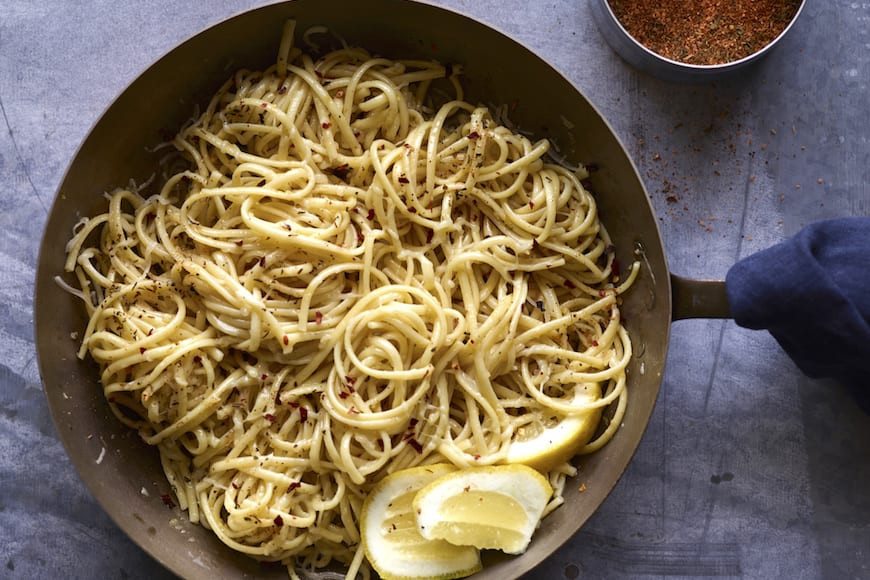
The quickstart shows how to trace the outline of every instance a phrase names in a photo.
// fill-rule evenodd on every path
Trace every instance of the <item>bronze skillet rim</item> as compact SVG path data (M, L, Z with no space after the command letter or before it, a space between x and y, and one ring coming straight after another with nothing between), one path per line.
M208 530L190 524L183 513L164 504L169 491L155 452L113 417L102 397L94 365L77 359L75 335L85 326L72 297L55 284L55 276L62 273L66 240L79 216L90 214L104 192L135 178L142 183L153 170L155 159L146 153L167 130L174 131L186 120L195 104L205 101L233 69L272 62L284 20L295 17L301 29L314 25L328 25L349 41L388 56L416 56L463 64L471 100L515 104L511 119L526 131L550 137L564 157L596 167L589 179L622 263L641 257L644 271L623 306L636 351L629 368L631 384L624 426L603 450L577 461L581 472L565 489L566 504L546 518L525 555L510 558L487 554L479 578L515 577L535 568L570 539L606 499L635 453L655 404L664 369L671 318L723 314L726 308L720 282L705 287L716 304L694 295L699 284L669 275L658 225L638 171L607 121L571 82L537 55L502 33L457 12L419 2L400 0L300 0L272 4L233 16L189 38L148 68L106 109L76 153L59 188L43 236L36 277L35 328L39 365L49 406L60 437L81 478L102 507L134 542L174 573L184 578L284 578L286 573L281 566L266 566L221 544ZM672 287L688 299L672 311ZM335 572L310 576L326 578Z

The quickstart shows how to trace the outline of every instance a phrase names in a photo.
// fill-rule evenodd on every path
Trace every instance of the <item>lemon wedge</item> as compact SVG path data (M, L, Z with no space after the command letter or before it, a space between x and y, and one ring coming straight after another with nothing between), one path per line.
M464 577L475 573L482 568L478 549L471 546L457 546L442 540L424 539L419 533L411 502L419 489L443 476L454 472L456 468L446 464L406 468L389 475L376 484L363 503L361 519L361 529L363 549L370 564L384 580L429 579L447 580Z
M510 554L518 554L524 552L553 492L549 482L538 471L521 464L469 468L446 473L421 489L413 499L413 508L417 515L417 524L422 537L432 540L441 539L457 545L472 546L481 549L498 549Z
M597 408L582 413L567 415L555 415L543 425L535 425L522 428L514 436L507 453L506 462L513 464L525 464L544 473L571 459L593 436L601 417L601 409ZM600 386L596 383L588 383L576 389L573 401L577 405L592 403L601 397Z

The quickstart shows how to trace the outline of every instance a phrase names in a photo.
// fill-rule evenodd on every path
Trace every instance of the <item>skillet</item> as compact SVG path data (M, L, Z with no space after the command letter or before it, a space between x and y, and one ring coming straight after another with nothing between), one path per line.
M198 104L202 105L235 68L264 68L273 62L285 19L297 19L297 30L324 24L350 43L391 58L433 58L445 63L462 63L467 101L511 105L510 120L523 131L551 139L566 161L586 163L592 170L590 183L622 264L641 259L644 273L625 299L623 310L636 353L629 368L629 403L623 426L607 447L578 461L580 472L565 488L565 504L545 519L526 553L519 557L486 556L480 578L516 577L531 570L571 537L596 510L619 479L640 442L657 397L664 370L671 320L690 317L728 316L723 283L688 280L670 274L656 220L637 169L608 123L582 93L550 65L510 38L461 14L426 4L401 0L299 0L266 6L235 16L189 39L146 70L109 107L82 144L63 179L46 226L37 273L35 305L36 342L46 395L59 434L85 485L126 534L172 572L186 578L237 577L286 578L283 567L267 567L222 545L208 530L189 524L184 514L164 504L170 493L155 452L115 419L104 402L95 365L76 358L77 340L86 323L80 305L53 281L63 271L64 247L76 222L102 205L102 194L133 179L142 183L154 172L159 154L148 151L181 126Z

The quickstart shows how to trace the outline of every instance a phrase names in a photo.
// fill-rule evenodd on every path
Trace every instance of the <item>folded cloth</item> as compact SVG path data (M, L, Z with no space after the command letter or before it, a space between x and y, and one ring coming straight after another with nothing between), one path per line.
M726 288L732 313L737 324L749 329L767 329L803 372L812 378L833 378L849 389L861 407L870 414L870 218L852 217L818 222L805 227L791 239L741 260L731 268L726 277Z

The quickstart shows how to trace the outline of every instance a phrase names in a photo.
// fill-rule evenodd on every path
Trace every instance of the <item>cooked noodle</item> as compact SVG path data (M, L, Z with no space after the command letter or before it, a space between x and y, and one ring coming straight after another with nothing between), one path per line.
M620 320L619 297L638 273L636 264L619 283L610 241L597 216L595 202L576 173L546 161L548 141L534 142L496 123L486 108L465 103L455 70L432 62L386 60L354 47L337 50L314 60L292 46L292 24L285 32L277 64L264 72L239 71L221 87L206 109L171 142L188 165L164 181L160 192L147 198L134 187L111 193L107 212L81 223L69 244L66 270L75 273L89 318L79 354L99 363L105 396L116 415L156 448L181 508L236 550L294 567L322 567L334 561L367 574L358 545L360 508L368 489L385 474L414 465L446 461L462 467L503 463L512 439L559 416L612 405L618 410L608 429L584 451L596 450L611 437L622 417L630 342ZM566 463L549 473L557 491L551 508L560 504L562 485L575 469ZM578 409L574 391L599 383L603 397ZM433 105L433 81L452 88L456 95L440 106Z

